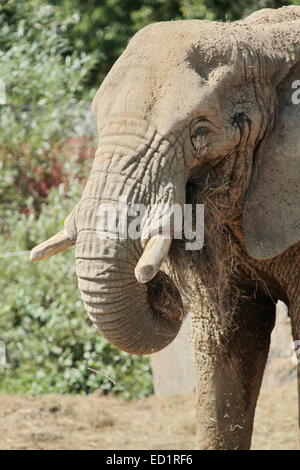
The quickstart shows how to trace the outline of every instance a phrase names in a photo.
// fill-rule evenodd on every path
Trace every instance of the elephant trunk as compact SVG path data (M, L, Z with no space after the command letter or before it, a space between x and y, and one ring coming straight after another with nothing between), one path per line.
M95 326L106 338L110 342L122 350L134 354L151 354L165 347L177 336L182 320L182 309L181 298L179 293L168 276L161 272L151 281L147 284L138 283L133 272L139 256L137 244L129 240L122 241L110 240L98 240L95 231L88 231L77 239L76 256L76 269L79 281L79 286L88 316L93 322ZM96 259L93 254L86 252L92 248L92 253L98 252Z
M182 304L180 294L168 275L158 270L169 249L171 240L149 240L149 231L145 230L146 247L142 248L142 240L119 236L111 238L110 230L101 223L101 207L108 205L107 222L113 220L113 207L123 203L126 207L136 204L147 208L146 227L154 219L151 210L158 200L167 206L178 199L179 189L185 186L172 181L172 173L181 174L178 164L175 171L170 165L169 161L177 161L173 158L167 158L173 147L144 122L132 123L131 132L124 134L123 121L115 121L102 131L98 148L91 173L75 216L77 234L76 245L76 268L83 300L88 314L99 331L113 344L123 350L135 354L148 354L153 353L165 347L177 336L182 320ZM153 182L150 186L148 179Z
M115 119L103 128L100 135L100 145L97 151L91 173L80 201L66 220L64 230L36 248L32 252L31 259L36 260L51 256L76 243L76 270L82 297L87 312L97 329L113 344L123 350L133 354L148 354L153 353L167 346L177 335L183 318L181 295L168 275L158 270L170 247L172 238L155 240L149 227L157 215L157 200L165 208L169 208L174 203L183 204L185 194L183 161L180 157L180 149L160 136L147 122L133 119ZM122 235L106 226L105 221L109 223L114 220L113 208L121 205L131 209L136 204L146 208L146 214L140 223L143 228L142 233L136 237ZM101 210L108 206L108 212L104 215Z

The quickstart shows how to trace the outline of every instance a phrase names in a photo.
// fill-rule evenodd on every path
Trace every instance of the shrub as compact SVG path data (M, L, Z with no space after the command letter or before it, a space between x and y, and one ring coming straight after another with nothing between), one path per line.
M0 290L2 294L2 300L0 304L0 339L4 341L7 349L7 366L0 366L0 388L2 393L88 393L100 388L104 393L114 392L126 399L145 396L152 391L150 366L147 358L134 356L121 352L107 342L95 329L86 316L77 287L72 250L38 263L28 263L28 252L18 256L10 256L11 252L28 250L63 227L63 221L79 196L79 185L75 185L66 196L61 188L52 190L39 218L35 219L32 213L28 216L16 212L10 216L9 224L12 229L8 239L0 235Z
M73 176L79 166L72 165L72 156L66 160L63 150L63 143L72 133L76 125L86 112L85 78L93 64L92 57L81 52L72 51L70 55L63 55L68 48L68 39L62 35L71 20L67 18L59 23L56 19L55 8L39 0L30 0L26 2L8 1L6 5L0 9L0 81L5 84L7 104L0 106L0 220L2 232L7 224L7 211L23 208L26 200L30 195L34 202L33 207L37 215L40 211L40 207L50 188Z

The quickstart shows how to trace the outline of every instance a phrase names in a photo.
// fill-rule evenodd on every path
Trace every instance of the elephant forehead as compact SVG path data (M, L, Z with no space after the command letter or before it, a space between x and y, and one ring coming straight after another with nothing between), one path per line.
M226 51L235 40L230 33L237 29L240 36L244 29L242 25L234 25L229 23L225 23L197 20L185 20L183 21L161 22L152 24L139 31L131 40L126 50L127 54L141 53L146 60L155 57L157 61L162 60L162 62L168 65L175 64L184 59L187 53L196 47L200 47L203 53L208 52L208 56L219 55L225 55Z
M171 95L171 100L180 104L180 100L187 102L189 95L187 92L187 83L196 90L206 85L206 80L202 79L195 71L186 64L178 64L162 69L159 63L150 63L140 67L136 65L133 66L124 62L124 66L119 68L122 70L122 79L116 83L115 89L118 94L118 106L126 111L133 106L136 108L145 106L145 112L151 102L151 108L160 103L162 99L167 98ZM111 101L116 101L114 95L110 94Z
M170 129L174 129L174 123L182 123L193 115L193 109L197 109L198 103L202 102L203 112L211 110L213 97L213 90L208 81L193 68L183 55L181 62L166 65L149 58L149 61L143 61L142 65L125 55L114 66L102 85L94 100L93 108L97 115L99 130L106 123L108 118L113 118L123 116L135 116L153 123L158 130L165 134L165 126L167 122Z
M241 26L195 20L171 22L162 22L153 24L144 28L133 37L125 50L112 69L115 75L115 84L124 73L124 69L130 68L135 69L137 74L147 70L147 74L151 79L154 75L158 85L168 76L170 71L187 68L196 72L203 80L207 80L209 73L214 69L228 64L232 58L232 51L237 49L237 37L241 42L244 35L244 41L248 41L247 31Z
M135 35L102 84L94 100L93 110L97 115L99 128L104 125L107 117L122 116L136 116L154 122L159 129L159 122L168 122L173 130L173 122L184 122L187 117L192 118L193 110L197 108L197 104L201 103L203 113L211 111L215 113L211 106L216 99L213 95L215 85L225 78L229 70L235 43L234 35L224 33L232 27L223 24L200 21L179 21L175 22L156 23L145 28Z

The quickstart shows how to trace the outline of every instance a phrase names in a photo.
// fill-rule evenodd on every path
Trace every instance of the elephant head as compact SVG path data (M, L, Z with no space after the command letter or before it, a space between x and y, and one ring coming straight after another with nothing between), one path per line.
M157 203L185 205L186 185L190 179L206 174L218 188L217 205L224 221L234 228L241 226L240 241L250 256L261 259L275 257L300 239L299 207L300 199L300 183L296 168L300 142L299 132L300 106L293 103L293 84L300 76L300 7L288 7L277 10L263 10L240 22L223 24L206 21L182 21L158 23L148 26L135 35L102 84L93 101L92 109L97 119L99 142L91 173L80 201L66 220L64 230L33 250L30 258L37 260L55 254L72 245L76 245L76 269L83 300L90 318L110 342L131 353L146 354L154 352L166 346L177 335L182 319L181 299L170 278L158 269L170 250L171 239L151 238L146 230L153 216L153 208ZM140 239L97 237L98 207L104 204L116 205L121 200L129 204L143 204L147 209Z

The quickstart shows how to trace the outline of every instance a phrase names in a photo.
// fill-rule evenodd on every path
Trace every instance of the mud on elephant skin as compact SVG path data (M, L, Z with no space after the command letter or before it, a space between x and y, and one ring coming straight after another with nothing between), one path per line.
M281 299L288 305L295 340L300 338L299 286L300 272L300 180L300 106L292 102L293 86L300 77L300 7L291 6L275 10L267 9L256 12L243 21L224 23L194 20L157 23L146 27L135 35L100 87L93 101L92 109L97 119L99 142L92 169L81 199L68 218L62 232L33 250L31 259L42 259L74 245L79 286L89 316L99 330L114 344L131 353L147 354L163 348L176 336L184 317L181 298L194 295L194 338L198 368L198 426L200 447L212 449L246 449L250 447L254 412L269 348L270 334L274 324L276 299ZM121 199L130 204L142 204L147 208L146 227L151 221L151 208L158 203L183 205L187 202L205 203L205 244L203 250L187 252L180 240L162 240L153 238L104 240L97 237L97 207L108 201L113 205ZM169 275L157 271L166 258L171 262Z

